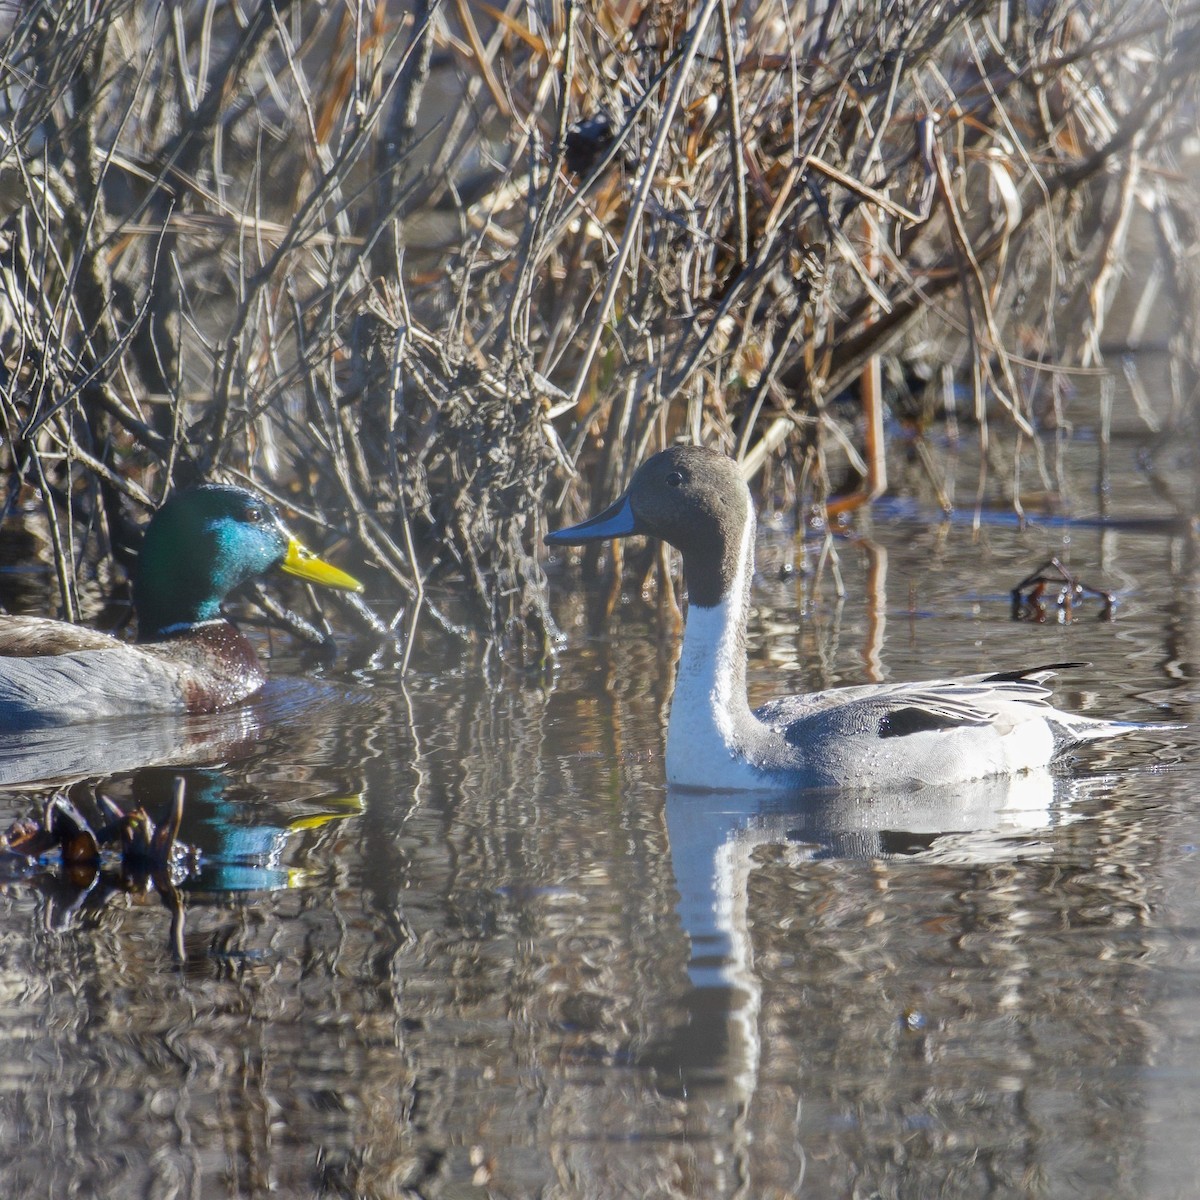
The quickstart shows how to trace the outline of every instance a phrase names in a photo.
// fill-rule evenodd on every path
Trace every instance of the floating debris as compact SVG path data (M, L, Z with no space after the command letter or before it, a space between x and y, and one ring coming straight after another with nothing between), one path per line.
M1116 601L1114 593L1092 587L1073 576L1057 557L1051 557L1012 589L1012 619L1043 623L1048 620L1051 610L1060 623L1069 623L1088 597L1097 598L1102 604L1097 619L1108 621L1114 620Z
M96 793L95 799L99 820L91 824L67 793L56 793L46 801L40 819L19 817L0 838L0 873L29 879L52 900L51 923L58 928L67 928L77 911L100 908L113 893L144 895L155 890L171 915L169 946L176 961L183 960L184 911L178 887L199 868L199 850L178 840L186 785L177 777L167 818L158 825L140 805L126 813L113 799Z

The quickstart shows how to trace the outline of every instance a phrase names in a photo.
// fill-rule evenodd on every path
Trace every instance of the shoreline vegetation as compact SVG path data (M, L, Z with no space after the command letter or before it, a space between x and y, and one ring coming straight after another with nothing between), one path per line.
M1191 438L1200 372L1195 223L1200 5L802 0L797 4L557 2L151 4L37 1L0 7L0 458L5 484L0 529L36 529L56 574L61 617L78 619L81 587L118 585L135 562L139 527L171 489L210 479L249 484L291 509L307 542L370 581L369 602L339 601L339 619L411 645L418 628L518 665L545 661L554 635L539 560L541 535L615 497L647 454L683 434L727 450L806 510L838 512L845 473L862 500L879 493L886 405L917 429L954 404L984 446L1001 436L1037 450L1078 377L1110 379L1113 359L1160 338L1171 393L1148 415L1130 383L1134 420Z

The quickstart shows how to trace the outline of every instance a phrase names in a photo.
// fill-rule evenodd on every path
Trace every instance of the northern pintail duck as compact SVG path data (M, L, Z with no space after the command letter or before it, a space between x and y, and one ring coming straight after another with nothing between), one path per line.
M47 618L0 616L0 730L32 728L154 711L211 712L238 703L260 689L267 678L251 643L220 613L221 604L232 590L276 567L316 584L361 592L359 581L304 549L265 500L241 488L210 484L176 494L153 516L143 540L134 587L134 605L138 622L138 643L129 644L101 632Z
M746 695L746 629L754 560L755 517L749 491L732 459L710 449L679 445L656 454L637 470L625 495L591 520L547 535L546 543L563 546L635 535L660 537L682 553L689 606L667 733L666 770L668 782L678 787L711 791L819 788L890 788L953 784L994 775L1008 775L1044 766L1076 745L1146 727L1085 717L1052 708L1045 682L1061 664L924 682L873 684L780 698L751 711Z

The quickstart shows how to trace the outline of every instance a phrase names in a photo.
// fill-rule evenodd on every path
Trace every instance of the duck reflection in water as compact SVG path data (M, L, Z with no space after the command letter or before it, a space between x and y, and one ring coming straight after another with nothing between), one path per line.
M749 793L707 794L672 788L667 793L665 812L681 925L690 942L688 1019L647 1057L664 1080L726 1081L745 1104L756 1090L760 1063L759 1019L762 987L755 970L749 892L750 877L769 847L795 868L829 859L883 860L900 858L942 864L970 865L1010 860L1035 850L1039 834L1073 819L1069 797L1097 780L1070 780L1043 770L974 781L951 788L931 787L907 793L815 792L773 798Z
M305 799L302 808L265 797L261 791L218 768L197 769L148 768L132 773L129 799L117 804L107 793L80 781L67 792L57 791L46 800L41 821L26 817L17 821L4 839L0 867L3 877L35 886L46 898L45 924L60 931L98 916L115 894L158 895L171 916L167 948L178 962L184 959L185 892L195 897L271 891L305 886L322 874L324 840L327 826L363 812L361 792Z
M318 848L310 834L364 811L361 793L324 796L305 801L302 807L266 797L261 791L216 768L189 770L184 775L187 798L180 835L200 852L199 868L186 883L187 891L222 893L272 891L305 885L312 873L306 863ZM163 767L139 771L133 782L133 796L144 807L151 810L169 790L179 773Z

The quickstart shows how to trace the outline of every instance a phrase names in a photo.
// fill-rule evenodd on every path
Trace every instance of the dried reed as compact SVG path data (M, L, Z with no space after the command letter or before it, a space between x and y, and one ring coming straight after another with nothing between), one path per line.
M1183 249L1194 241L1188 181L1180 164L1200 63L1200 8L1110 3L856 0L766 4L641 2L453 3L214 6L48 0L4 7L0 103L0 458L9 480L4 516L34 512L48 531L64 612L75 615L79 576L136 550L136 517L173 487L217 475L249 479L343 542L352 566L376 570L376 612L356 615L383 628L433 613L448 636L478 637L511 660L538 661L549 642L536 549L555 474L568 476L577 508L614 493L649 447L684 431L738 452L751 466L785 455L822 500L830 445L854 448L859 435L828 403L917 328L971 379L982 437L991 410L1029 437L1039 425L1026 377L1103 364L1106 312L1125 258L1131 212L1149 211L1160 239L1154 276L1179 303L1179 420L1198 382L1195 286Z

